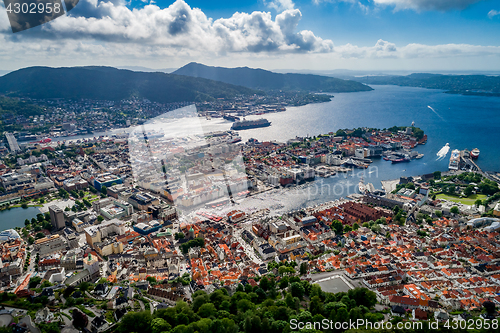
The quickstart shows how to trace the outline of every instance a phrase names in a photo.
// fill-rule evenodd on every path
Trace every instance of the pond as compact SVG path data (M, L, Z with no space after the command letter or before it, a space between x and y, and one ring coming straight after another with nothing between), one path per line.
M40 212L39 208L35 207L28 207L27 209L19 208L11 208L10 210L6 210L0 211L0 230L12 229L16 227L24 227L25 225L24 223L25 219L30 219L36 217Z

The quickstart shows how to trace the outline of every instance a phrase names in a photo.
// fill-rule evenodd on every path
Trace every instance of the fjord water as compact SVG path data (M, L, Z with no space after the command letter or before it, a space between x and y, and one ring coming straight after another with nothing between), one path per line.
M402 176L415 176L440 171L447 171L450 153L439 160L437 154L448 142L451 150L480 148L479 166L487 171L500 171L500 98L496 97L468 96L447 94L440 90L392 86L371 86L375 89L369 92L347 93L335 93L331 102L294 107L288 107L285 112L273 113L262 116L251 116L246 119L256 119L264 117L273 123L270 127L239 131L243 142L253 138L263 141L275 140L284 142L297 136L312 136L333 132L339 129L365 127L384 129L394 126L410 126L412 121L428 135L427 144L417 146L416 150L426 155L421 159L406 163L392 164L381 159L375 159L369 169L341 175L327 179L317 178L315 182L302 186L296 190L278 190L272 193L265 193L263 197L247 198L240 205L251 208L268 207L270 203L283 204L283 208L274 211L286 211L344 197L356 192L358 181L362 175L366 183L372 183L377 188L381 188L381 180L398 179ZM232 123L221 118L213 118L209 121L203 117L178 119L178 130L189 131L193 126L193 122L200 122L205 133L230 129ZM102 134L109 135L131 131L130 129L121 129ZM56 140L75 140L81 137L56 138ZM99 134L84 136L91 137Z
M438 151L448 142L451 150L479 148L481 152L478 163L481 168L490 171L500 171L500 97L467 96L444 93L440 90L392 86L372 86L375 90L367 92L334 94L332 102L295 107L290 107L284 112L264 115L272 123L271 127L240 131L243 141L252 137L261 140L276 140L283 141L298 136L311 136L347 128L368 127L381 129L395 126L410 126L413 120L416 126L424 130L429 137L427 144L418 146L415 150L426 155L423 159L406 163L391 165L394 171L407 169L407 172L420 174L440 170L447 170L449 154L440 161L436 161ZM261 117L253 116L248 119Z
M284 112L264 115L272 123L271 127L239 131L243 141L253 138L263 141L268 140L285 141L296 136L316 135L347 128L368 127L381 129L395 126L410 126L414 120L416 126L424 130L428 137L427 143L416 148L419 153L425 154L424 158L406 163L395 164L376 158L369 169L326 179L319 178L313 183L294 193L288 193L286 200L280 200L289 208L306 206L340 198L356 192L359 179L363 176L366 183L372 183L377 188L381 188L381 180L397 179L402 176L415 176L438 171L447 171L450 154L438 159L437 153L448 143L450 147L448 151L479 148L481 152L478 164L485 171L500 171L500 98L496 97L468 96L448 94L440 90L392 86L372 86L375 90L367 92L335 94L331 102L297 107L290 107ZM248 119L258 118L263 116L253 116Z

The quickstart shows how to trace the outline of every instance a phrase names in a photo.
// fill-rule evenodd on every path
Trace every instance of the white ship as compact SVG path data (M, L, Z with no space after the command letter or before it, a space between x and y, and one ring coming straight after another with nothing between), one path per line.
M365 178L361 177L358 185L358 189L361 194L365 194L367 192L367 188L365 184L364 183L364 179Z
M460 156L460 151L457 149L456 149L452 151L449 164L449 170L459 170Z

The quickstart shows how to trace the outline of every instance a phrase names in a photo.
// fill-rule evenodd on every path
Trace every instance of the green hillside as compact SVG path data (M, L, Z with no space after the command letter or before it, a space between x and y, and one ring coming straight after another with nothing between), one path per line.
M212 67L197 63L191 63L173 72L176 74L215 80L231 84L243 86L254 89L317 92L335 93L344 92L371 91L370 87L355 81L323 76L308 74L285 74L275 73L261 69L253 69L246 67L234 68Z
M39 99L55 98L76 99L117 100L132 98L145 98L155 102L165 103L178 102L195 102L210 101L220 98L229 98L239 95L252 95L260 92L247 88L204 79L161 73L154 73L136 72L106 67L83 67L65 68L31 67L16 71L0 77L0 94Z

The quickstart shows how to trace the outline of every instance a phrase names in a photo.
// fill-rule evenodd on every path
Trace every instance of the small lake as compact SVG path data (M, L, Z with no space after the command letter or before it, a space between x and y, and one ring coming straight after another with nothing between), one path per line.
M26 225L24 224L25 218L31 220L31 218L36 218L37 214L41 213L38 207L29 207L26 209L20 208L11 208L10 210L6 210L0 211L0 230L12 229L16 227L23 227Z

